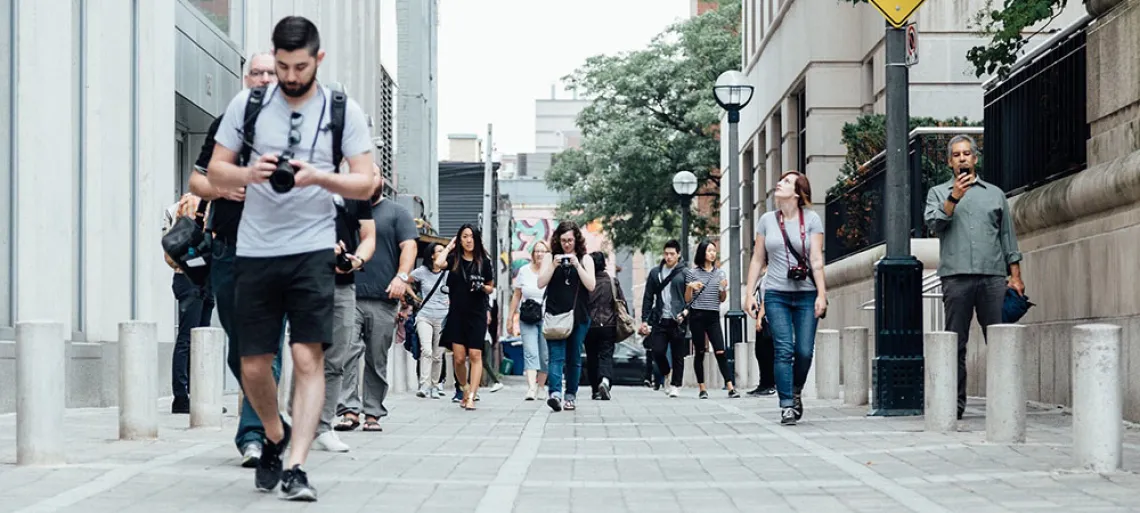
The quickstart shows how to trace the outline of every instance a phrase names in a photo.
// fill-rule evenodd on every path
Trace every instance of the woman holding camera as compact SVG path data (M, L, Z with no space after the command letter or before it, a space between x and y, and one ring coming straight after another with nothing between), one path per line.
M817 213L810 209L811 188L807 176L795 171L783 173L774 193L777 209L761 216L756 225L756 243L748 274L748 290L753 290L763 267L767 267L762 284L762 306L766 313L775 349L775 379L781 410L781 424L794 425L803 416L802 390L811 366L814 349L814 340L818 320L826 314L827 304L824 270L822 221ZM751 316L756 317L760 309L755 298L748 295L744 307Z
M521 336L523 345L524 369L528 385L526 400L535 400L539 389L546 384L549 357L547 342L542 333L543 305L545 288L538 286L538 279L543 261L550 251L547 241L537 240L531 250L531 262L519 269L514 284L514 290L510 306L511 317L510 332L513 336Z
M465 393L460 406L468 410L474 410L476 393L482 377L484 338L488 328L488 296L494 292L494 263L482 245L480 231L471 224L464 224L443 251L436 254L436 265L449 270L444 291L450 301L446 322L440 338L442 346L451 348L457 382Z
M689 324L694 350L694 369L700 390L699 399L708 399L708 394L705 382L704 358L707 351L706 340L711 344L718 367L726 383L729 398L739 398L739 394L735 389L729 372L723 334L720 323L720 304L726 300L728 283L724 272L717 264L717 244L705 239L698 245L694 257L694 266L686 272L685 300L689 306Z
M538 287L546 287L546 299L543 329L547 340L550 355L547 404L553 411L574 410L581 371L581 357L582 345L590 324L587 308L588 295L595 288L594 264L592 258L586 258L586 245L580 229L572 220L560 223L552 235L550 245L553 253L545 258L539 275ZM563 402L562 385L564 369L566 373L565 403Z

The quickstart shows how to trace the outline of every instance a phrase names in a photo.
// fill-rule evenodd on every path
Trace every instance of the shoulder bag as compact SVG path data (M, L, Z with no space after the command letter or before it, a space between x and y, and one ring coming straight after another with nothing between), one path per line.
M618 299L616 292L616 285L611 278L611 292L613 300L613 308L617 318L616 327L618 341L624 340L633 335L636 331L636 325L634 320L628 311L628 307L625 301Z
M575 313L577 306L577 300L578 294L581 288L580 282L575 288L574 300L569 311L557 314L553 314L548 311L543 315L543 331L544 337L548 340L565 340L569 338L573 330ZM550 288L548 287L546 293L549 294Z

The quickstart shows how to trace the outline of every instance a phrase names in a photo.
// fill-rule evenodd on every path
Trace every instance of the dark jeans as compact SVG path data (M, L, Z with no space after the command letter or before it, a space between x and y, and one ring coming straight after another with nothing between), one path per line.
M235 319L235 290L234 269L235 245L229 241L214 239L213 246L213 258L210 276L212 288L216 298L219 320L228 337L227 364L240 385L241 379L241 364L237 324L241 319ZM256 412L247 399L243 398L237 433L235 437L235 443L240 451L245 444L252 442L264 444L264 428ZM281 351L278 351L271 368L275 379L280 379ZM284 325L283 323L280 340L284 338Z
M613 383L613 359L616 337L616 327L610 326L608 327L592 327L587 332L585 343L587 375L593 392L598 392L604 378Z
M683 332L678 333L676 321L664 320L658 325L653 328L650 335L653 352L659 372L663 375L669 374L672 369L672 376L670 382L672 386L679 387L683 386L684 359L688 354L688 343Z
M946 329L958 335L958 414L962 413L966 406L967 372L966 358L970 327L975 310L985 338L988 326L1000 323L1002 318L1002 308L1007 287L1006 277L982 275L955 275L941 278Z
M764 389L771 388L775 388L774 361L774 352L773 339L771 335L771 331L766 318L762 318L759 324L760 328L757 332L757 340L755 346L755 356L757 360L759 368L759 388Z
M694 352L694 370L699 384L705 384L704 361L706 350L706 338L711 345L720 371L726 382L732 382L733 375L729 371L725 349L725 344L720 322L721 318L719 311L693 309L690 315L690 330L692 337Z
M178 330L172 358L172 393L175 399L188 399L190 390L189 377L191 329L201 327L205 327L210 325L215 303L209 286L196 286L184 273L173 273L172 290L179 307Z
M794 394L799 393L805 384L812 363L816 330L819 321L814 314L814 306L817 295L816 291L800 292L786 292L769 290L764 293L765 312L770 322L775 352L775 380L781 408L792 407L794 403Z

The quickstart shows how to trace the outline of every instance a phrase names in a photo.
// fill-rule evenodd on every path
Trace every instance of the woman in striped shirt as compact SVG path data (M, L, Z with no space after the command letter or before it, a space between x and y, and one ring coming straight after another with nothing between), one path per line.
M708 395L705 382L704 361L707 344L711 344L720 372L725 379L729 398L740 398L730 378L723 334L720 323L720 304L726 300L728 283L724 271L717 266L717 244L705 239L698 245L694 257L694 266L686 271L687 286L685 291L686 301L689 305L689 327L692 337L694 352L694 369L699 385L701 399L707 399Z

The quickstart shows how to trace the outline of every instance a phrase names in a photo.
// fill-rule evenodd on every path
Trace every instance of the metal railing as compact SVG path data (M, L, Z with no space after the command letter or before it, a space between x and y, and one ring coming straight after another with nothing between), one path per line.
M930 314L926 320L926 332L941 331L945 329L944 318L944 312L941 307L941 303L943 295L941 285L941 281L936 271L931 271L923 276L922 287L922 298L924 302L924 310L929 309ZM875 300L872 299L861 304L859 309L875 311Z
M884 150L859 167L864 170L855 183L835 194L828 193L826 208L825 260L828 264L885 242L885 223L888 214L885 210L886 163ZM979 145L983 145L983 127L919 127L909 133L908 166L911 177L911 237L922 238L930 236L922 219L926 196L929 187L950 179L950 171L946 164L946 144L954 135L965 134L975 136Z
M1034 50L1032 58L1020 61L1011 75L1002 81L988 82L984 97L985 132L989 139L985 157L990 166L985 179L996 184L1010 196L1080 171L1087 167L1087 142L1090 130L1086 121L1087 93L1086 78L1086 29L1090 19L1084 17Z

